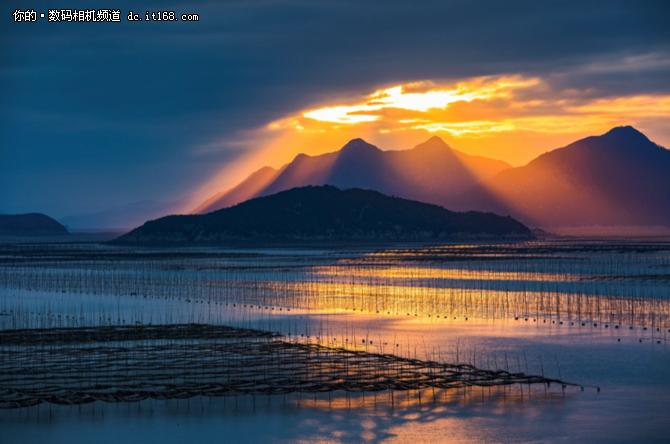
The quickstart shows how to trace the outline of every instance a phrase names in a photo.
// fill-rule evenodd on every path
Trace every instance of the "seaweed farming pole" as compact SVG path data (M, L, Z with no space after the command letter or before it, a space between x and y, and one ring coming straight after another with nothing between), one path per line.
M82 318L73 316L75 304L100 304L98 296L117 296L116 307L98 305L98 322L124 324L123 305L130 305L137 315L125 316L126 323L148 318L155 322L202 320L208 322L212 314L203 309L218 303L255 302L264 305L321 309L354 309L365 312L412 315L459 317L473 316L488 319L523 316L546 317L559 321L567 318L593 322L603 326L614 321L647 327L659 332L670 327L670 297L661 272L670 264L666 253L642 254L636 252L637 246L610 248L604 247L591 251L579 243L561 244L562 257L552 253L558 244L539 243L499 246L493 244L468 248L456 246L445 249L418 248L360 257L353 255L345 260L318 259L287 270L277 267L277 261L270 257L239 258L216 255L208 257L205 249L152 253L148 260L146 252L129 250L117 257L106 251L103 259L95 245L83 245L54 259L46 246L26 247L22 257L9 256L0 266L0 287L19 292L17 299L25 292L47 291L53 294L52 316L46 316L47 307L43 307L38 315L25 306L17 307L15 320L25 327L37 325L80 325ZM169 315L159 302L190 303L187 310L173 308ZM153 313L148 315L139 308L142 302L151 304ZM3 301L2 314L7 315L11 308Z
M78 405L95 401L112 402L136 402L148 399L163 400L187 398L199 396L222 397L245 395L266 395L295 393L299 401L302 393L316 394L322 391L344 391L350 403L349 392L405 391L408 395L414 388L420 401L422 389L445 390L473 387L509 386L519 384L544 384L552 382L570 385L562 381L533 375L478 369L474 364L448 364L342 348L325 346L316 342L287 341L267 332L199 324L153 326L116 326L5 331L2 336L3 359L0 363L0 410L36 406L44 402ZM11 351L12 359L4 359L4 354ZM17 372L17 365L30 371ZM49 378L54 373L61 375L58 379ZM35 344L49 345L46 349Z

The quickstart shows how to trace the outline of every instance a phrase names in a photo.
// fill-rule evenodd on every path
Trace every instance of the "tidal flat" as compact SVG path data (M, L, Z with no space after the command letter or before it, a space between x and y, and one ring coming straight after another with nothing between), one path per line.
M140 248L109 245L100 237L79 236L75 239L7 240L0 245L0 328L4 339L16 331L54 331L58 329L142 329L173 325L195 325L260 331L291 344L420 362L466 366L484 371L536 376L567 384L524 381L496 387L465 383L451 387L383 386L378 390L355 389L348 368L334 390L262 394L237 390L224 395L126 398L120 402L95 401L77 405L58 405L44 400L31 407L0 410L0 439L4 442L106 442L213 440L257 442L625 442L664 442L670 434L667 413L670 390L670 356L667 343L670 332L670 242L663 239L622 239L564 238L523 242L371 245L242 245L214 248ZM0 389L16 378L17 366L7 358L11 353L49 349L48 344L11 344L7 338L0 349L3 355ZM147 347L149 339L98 338L90 347ZM192 353L203 368L219 355ZM224 363L210 376L223 386ZM165 346L179 342L155 337L150 346ZM173 369L181 382L194 382L194 376ZM150 379L155 370L136 368L137 376ZM187 338L193 349L212 338ZM120 389L108 383L106 394ZM333 363L324 359L323 371ZM108 374L98 381L111 381Z

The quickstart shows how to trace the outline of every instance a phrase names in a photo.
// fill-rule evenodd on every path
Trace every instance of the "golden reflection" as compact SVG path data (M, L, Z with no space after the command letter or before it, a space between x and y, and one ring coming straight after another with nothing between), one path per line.
M415 267L398 267L392 266L383 268L379 267L354 268L348 267L314 267L310 273L327 276L352 276L373 278L400 279L444 279L473 280L518 281L577 282L581 276L567 274L509 271L454 269Z
M519 406L533 399L543 399L551 401L565 401L565 396L558 383L547 388L544 384L516 384L508 386L476 387L476 386L458 389L385 390L376 392L343 393L337 392L329 394L323 393L316 396L302 396L292 395L287 401L297 406L334 412L351 409L364 410L382 408L379 415L391 415L399 419L411 421L436 419L434 414L443 414L452 410L485 405L491 407ZM372 421L368 420L368 424L362 423L363 428L372 428Z
M532 323L592 322L603 323L614 328L615 324L640 325L655 321L665 325L670 318L670 302L664 299L632 298L612 295L582 294L573 282L566 285L544 281L519 283L519 290L497 287L492 282L474 280L472 287L459 286L457 279L445 286L438 286L435 282L405 281L392 278L375 280L349 275L331 275L324 281L315 280L297 281L235 281L234 286L236 297L243 300L309 309L314 313L335 313L342 310L360 313L417 317L429 317L436 321L467 320L503 320L514 319Z

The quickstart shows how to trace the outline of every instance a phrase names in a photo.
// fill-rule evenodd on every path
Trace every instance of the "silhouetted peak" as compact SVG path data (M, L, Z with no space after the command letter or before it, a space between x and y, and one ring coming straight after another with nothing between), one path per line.
M278 171L274 168L269 166L264 166L253 173L253 174L269 172L274 172Z
M0 235L18 236L27 235L69 235L69 233L63 225L50 217L41 213L26 213L28 214L4 215L0 215Z
M641 132L631 126L622 126L613 128L600 137L603 139L621 144L632 145L641 144L650 142L648 138Z
M426 143L439 143L443 145L447 145L440 136L432 136L431 139L430 137Z
M631 126L622 126L613 128L603 135L597 136L590 136L575 142L563 148L547 152L532 161L529 165L534 163L543 164L551 164L557 161L562 162L569 162L571 158L578 162L582 162L587 156L594 161L614 155L632 159L639 154L652 154L664 149L649 139L642 133Z
M270 174L276 173L277 171L276 169L269 166L265 166L250 174L245 180L247 180L251 178L260 177Z
M449 150L452 148L448 144L444 142L441 138L437 136L433 136L425 142L422 143L416 146L415 149L422 150Z
M377 147L368 143L359 137L348 142L341 150L343 152L364 152L381 151Z
M229 242L284 239L289 240L328 240L343 239L361 241L405 241L430 239L459 238L465 235L469 236L531 238L530 230L516 220L487 213L456 213L439 206L406 199L389 197L379 192L357 188L341 190L332 185L298 187L273 194L248 200L237 205L203 215L179 216L170 216L148 222L115 241L124 244L209 244Z
M627 126L621 126L615 127L609 130L605 135L627 135L625 134L633 135L631 134L643 135L642 133L633 127L629 125L625 125Z
M293 160L291 163L301 162L311 157L311 156L308 155L304 153L299 153Z

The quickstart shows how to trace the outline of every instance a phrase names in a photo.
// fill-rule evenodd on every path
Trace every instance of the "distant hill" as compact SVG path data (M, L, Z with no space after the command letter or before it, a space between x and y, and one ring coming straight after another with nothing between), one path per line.
M309 186L289 190L265 197L253 199L229 208L202 215L169 216L149 222L125 235L118 238L116 242L134 244L214 243L223 241L251 239L334 240L416 240L441 239L453 237L532 237L528 228L510 217L503 217L490 213L467 212L461 213L449 211L439 206L386 196L378 192L359 189L341 190L332 186Z
M359 188L373 190L392 196L440 205L458 211L482 211L511 216L529 226L547 228L552 232L561 233L566 229L604 227L623 228L624 232L637 233L640 228L670 227L670 151L656 144L634 128L628 126L614 128L605 134L586 138L544 154L522 167L514 168L501 161L467 155L451 148L439 138L434 137L410 150L398 151L382 151L360 139L354 139L338 151L318 156L299 155L290 163L279 169L264 167L231 189L213 196L193 211L197 214L203 214L223 208L227 208L250 199L308 185L334 185L341 189ZM155 218L169 213L153 212Z
M37 213L28 213L30 214L8 215L0 215L0 236L45 236L68 235L69 233L66 228L55 220L43 214Z
M585 138L562 148L543 154L525 166L503 171L464 194L458 208L491 211L501 214L508 214L531 226L549 227L608 226L670 226L670 151L652 142L644 134L629 126L615 128L603 135Z
M184 206L185 201L164 202L148 201L141 201L110 208L102 211L87 213L82 213L66 216L58 221L71 230L128 230L136 227L146 221L155 219L169 214L173 214L177 208Z
M438 204L449 204L448 197L460 195L481 181L491 177L503 170L511 168L510 164L500 161L466 154L453 149L438 137L434 137L412 149L399 151L383 151L361 139L354 139L338 151L317 156L299 155L291 162L278 170L268 167L258 170L232 189L212 197L195 209L193 213L202 214L228 207L255 197L270 195L289 189L311 185L333 185L341 189L358 188L375 190L384 194Z

